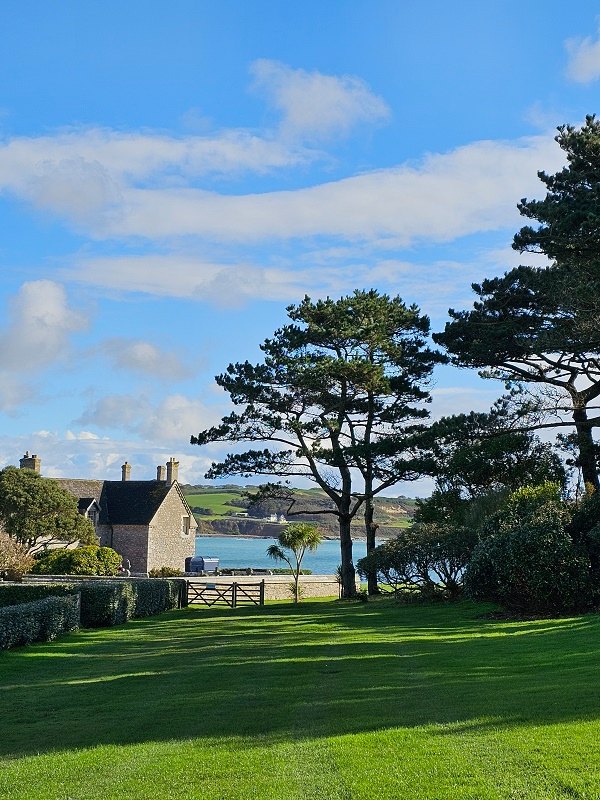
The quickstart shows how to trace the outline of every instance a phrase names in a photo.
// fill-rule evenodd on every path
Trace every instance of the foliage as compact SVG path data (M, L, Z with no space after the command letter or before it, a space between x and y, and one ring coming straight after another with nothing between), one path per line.
M38 558L31 570L33 574L60 575L75 575L112 576L117 574L121 561L121 556L111 548L91 545L70 549L55 549Z
M46 597L80 593L81 597L81 626L85 628L105 627L124 623L131 619L161 613L168 610L181 607L187 604L186 580L174 578L170 579L144 579L85 580L62 583L54 582L43 585L35 584L26 584L0 585L0 609L7 604L15 605Z
M587 264L599 262L600 249L600 122L592 115L588 115L583 126L579 130L570 125L559 126L555 139L566 155L567 165L554 175L538 171L538 176L547 188L546 197L542 200L522 200L518 207L522 215L540 223L539 227L524 226L514 237L513 248L521 252L542 253L557 263L583 267Z
M72 584L68 584L55 582L49 583L4 583L0 582L0 608L32 602L52 596L63 596L76 594L77 590Z
M78 513L77 500L55 481L42 477L32 470L9 466L0 471L0 521L5 532L30 552L34 552L54 543L66 543L95 544L96 539L92 523Z
M150 570L149 575L150 578L156 578L160 577L164 578L175 577L180 577L184 576L184 572L176 568L168 566L163 566L161 567Z
M431 425L426 435L434 463L433 475L436 479L436 487L444 493L454 492L458 498L472 499L505 489L514 490L524 485L541 483L546 480L557 481L563 485L566 479L564 468L559 457L554 453L550 444L541 441L530 431L511 431L506 398L500 398L489 412L471 412L442 418Z
M4 576L7 580L20 580L21 576L33 568L34 560L23 545L6 534L0 531L0 576Z
M254 449L228 455L222 463L213 465L206 477L265 475L287 478L300 476L315 482L331 500L334 508L317 512L336 515L339 523L344 596L355 593L355 574L352 558L351 520L363 508L368 550L374 546L376 525L373 519L373 497L398 481L419 477L425 466L414 440L414 434L421 429L429 397L427 386L433 367L445 359L426 346L430 321L414 306L407 307L398 296L392 299L373 290L360 291L336 301L329 299L313 302L308 298L287 309L291 321L260 346L265 356L262 364L235 363L215 379L242 411L231 413L218 425L191 438L193 444L205 445L215 442L269 443L273 449ZM268 486L261 496L289 494L284 487ZM358 492L353 485L353 470L360 475L364 488ZM287 515L294 513L292 495Z
M119 580L107 582L91 581L82 582L77 587L81 594L81 622L83 627L103 627L121 624L135 618L157 614L181 606L185 580L150 578L149 579Z
M315 526L308 523L297 523L286 526L280 533L278 537L279 545L272 545L267 548L267 555L275 560L285 561L291 569L294 580L292 585L294 602L298 603L301 596L299 581L301 570L301 564L306 551L315 551L323 539L320 532Z
M442 334L434 335L434 340L447 348L457 365L482 369L484 375L506 381L524 382L539 389L535 402L522 410L522 424L527 427L552 427L572 425L576 435L570 439L577 451L576 461L587 490L598 491L600 487L592 429L600 424L600 416L588 416L600 396L600 337L598 333L598 296L600 289L600 215L598 208L600 165L600 123L590 115L580 130L567 125L560 127L556 140L567 156L567 166L554 175L537 173L549 192L542 201L522 199L519 208L521 214L540 223L538 229L526 225L515 236L513 245L518 251L544 253L552 261L546 269L520 266L497 278L472 285L478 298L470 312L449 311L452 319ZM563 419L567 413L573 422Z
M484 526L481 540L474 550L465 575L465 587L468 595L475 599L495 601L507 608L528 613L540 613L570 611L587 607L591 604L590 560L585 548L574 541L569 532L571 511L559 498L560 488L555 484L547 483L539 487L524 487L513 494L504 508L488 519Z
M375 571L379 582L390 587L396 593L410 591L416 591L427 597L438 595L455 598L462 592L462 576L476 542L476 535L468 529L450 525L446 526L431 522L420 522L379 546L364 558L359 560L357 566L360 573L364 575L370 570Z
M40 641L50 641L61 635L78 629L80 620L79 596L72 594L66 596L54 596L14 606L0 607L0 650L7 649Z

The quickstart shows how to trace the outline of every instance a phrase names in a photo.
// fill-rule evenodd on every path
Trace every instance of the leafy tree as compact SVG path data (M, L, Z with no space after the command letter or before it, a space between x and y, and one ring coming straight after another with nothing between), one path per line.
M272 545L267 548L267 555L275 560L285 561L292 571L294 582L294 602L298 603L300 599L299 588L299 580L301 572L301 564L307 550L315 551L322 540L321 533L315 526L308 523L297 523L289 525L281 531L278 537L279 545Z
M28 552L33 553L50 545L79 543L83 544L96 543L96 539L93 526L90 521L79 514L76 499L52 479L44 478L32 470L9 466L0 471L0 521L6 534L21 544Z
M243 408L223 418L222 423L191 438L193 444L205 445L216 441L270 443L273 449L255 449L228 455L221 464L213 464L206 478L260 475L307 478L317 484L333 503L333 509L293 511L294 497L290 493L288 513L333 513L339 521L343 597L355 594L355 572L352 557L351 522L362 507L369 551L375 546L373 497L398 481L418 478L426 464L413 439L427 417L428 381L434 366L445 359L425 345L430 321L414 306L407 307L398 296L392 299L373 290L360 291L336 301L329 299L313 302L307 297L298 305L287 308L292 323L284 326L260 346L265 356L261 364L234 363L215 381L229 393L234 404ZM268 484L262 495L286 494L285 486ZM370 591L377 591L375 575L370 577Z
M452 493L459 498L470 500L504 489L515 490L524 485L535 485L548 480L564 484L566 477L562 462L549 443L541 442L531 431L514 431L510 429L506 405L501 398L489 412L471 412L442 418L431 425L426 435L434 463L433 473L438 491L445 494Z
M555 175L549 175L541 170L537 175L547 188L546 197L542 200L522 200L518 207L522 215L540 223L539 227L525 226L514 236L513 246L517 251L540 253L559 264L583 267L590 264L597 276L600 255L600 122L592 115L588 115L580 130L570 125L559 126L555 139L566 155L567 165Z
M523 424L533 427L574 425L578 464L587 489L600 489L592 430L600 424L600 417L589 417L589 410L596 407L600 391L600 328L598 324L600 284L600 123L589 115L581 129L566 125L559 127L556 140L566 156L567 165L556 174L538 173L548 192L543 200L523 199L518 207L523 216L539 222L539 226L526 225L514 236L513 247L521 252L532 252L546 255L550 262L547 270L521 266L498 278L472 286L479 298L471 312L450 312L453 320L435 340L449 348L456 364L483 369L485 375L507 381L525 382L541 390L535 406ZM570 415L572 422L565 421L565 415Z
M479 298L470 312L450 310L451 322L447 323L443 333L434 334L434 340L446 348L458 366L479 368L480 374L509 383L520 382L534 385L544 390L554 390L553 394L540 395L535 406L525 407L524 426L534 428L571 424L575 427L580 463L585 484L595 490L600 488L591 427L600 424L600 418L589 419L588 410L600 396L600 359L580 329L577 313L557 296L553 271L521 266L497 278L472 286ZM565 413L572 417L572 422L564 422Z

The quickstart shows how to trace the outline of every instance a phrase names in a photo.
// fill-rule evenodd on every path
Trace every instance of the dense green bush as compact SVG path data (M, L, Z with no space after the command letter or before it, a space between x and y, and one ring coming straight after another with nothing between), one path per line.
M560 501L549 485L542 487L525 487L512 495L504 508L489 519L483 527L481 540L475 549L465 574L465 590L472 599L494 601L511 610L528 613L571 611L588 607L592 601L591 568L589 556L585 548L570 536L571 510Z
M112 548L89 545L72 549L56 549L38 558L32 569L32 574L113 576L117 574L122 558Z
M31 602L0 608L0 649L5 649L38 641L50 641L62 634L78 629L80 624L80 597L76 594L48 597Z
M456 597L462 592L462 576L476 542L476 535L464 527L422 522L402 531L399 535L376 548L357 562L358 573L364 576L371 572L376 573L378 582L390 586L395 592L404 591L417 592L426 596L440 595L452 598Z

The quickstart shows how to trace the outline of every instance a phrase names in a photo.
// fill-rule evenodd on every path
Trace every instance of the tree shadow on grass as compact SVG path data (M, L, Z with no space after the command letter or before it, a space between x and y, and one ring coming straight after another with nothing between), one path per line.
M105 744L129 744L172 739L238 737L300 738L365 732L378 729L427 725L464 725L466 730L599 718L600 690L596 688L600 654L600 617L593 615L565 619L516 622L477 619L478 608L468 605L401 608L385 601L364 606L328 603L232 610L193 608L107 630L81 632L52 643L24 648L0 655L0 755L13 756Z

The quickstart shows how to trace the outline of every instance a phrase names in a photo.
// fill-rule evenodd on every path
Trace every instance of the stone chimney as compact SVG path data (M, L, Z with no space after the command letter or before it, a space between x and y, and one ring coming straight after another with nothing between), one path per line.
M122 481L128 481L130 480L131 472L131 466L127 461L121 466L122 472Z
M20 460L20 469L29 469L34 471L40 474L41 468L41 460L37 454L30 455L28 450Z
M167 463L166 468L166 480L167 486L171 486L175 482L178 480L178 474L179 462L175 460L172 456Z
M165 482L166 478L166 466L160 465L158 466L157 467L157 475L156 480L161 482Z

